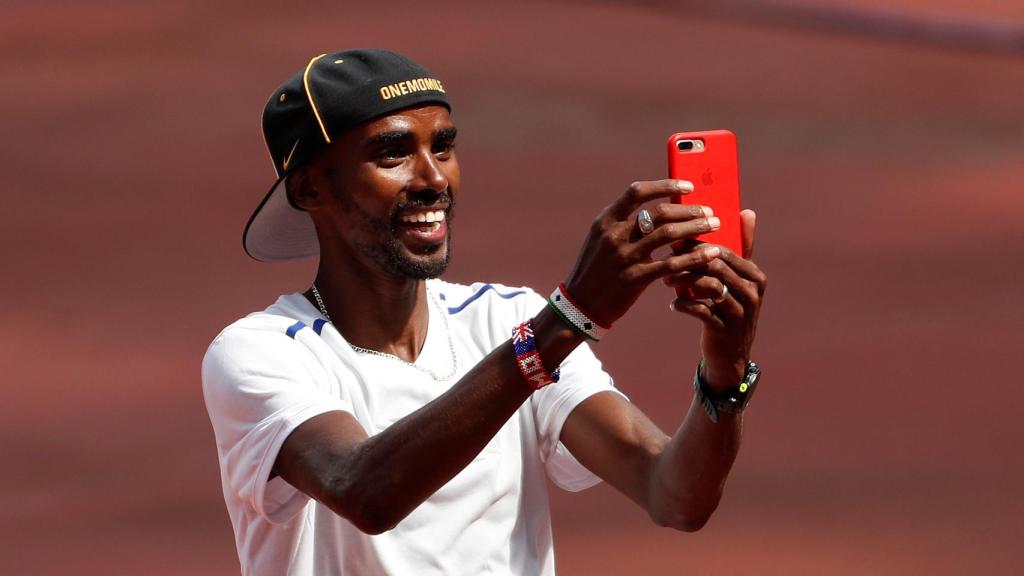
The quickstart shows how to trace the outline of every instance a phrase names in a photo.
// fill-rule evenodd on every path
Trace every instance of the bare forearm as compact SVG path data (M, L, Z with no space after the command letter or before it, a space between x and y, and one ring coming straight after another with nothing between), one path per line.
M391 528L459 472L476 456L532 392L515 371L514 356L507 342L496 349L450 390L435 400L359 444L340 467L342 472L338 485L333 487L343 509L338 511L354 520L361 517L375 532Z
M702 527L717 507L727 477L739 449L742 432L742 414L720 414L718 423L712 422L700 404L695 399L691 404L684 422L665 446L656 464L650 490L648 506L651 516L660 524L691 532Z
M366 519L372 532L392 527L464 468L488 443L533 391L518 371L511 343L506 342L493 351L445 394L397 422L384 431L360 443L347 457L335 491L347 516L353 515ZM534 325L538 347L546 366L553 369L580 343L580 339L546 309L535 318Z

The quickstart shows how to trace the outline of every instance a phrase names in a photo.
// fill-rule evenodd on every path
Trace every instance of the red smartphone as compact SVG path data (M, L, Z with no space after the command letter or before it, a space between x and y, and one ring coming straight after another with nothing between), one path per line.
M739 217L740 207L738 161L736 136L728 130L713 130L709 131L683 132L673 134L668 141L669 178L691 181L695 187L693 192L672 198L674 203L703 205L710 207L721 222L719 229L696 237L699 241L722 245L742 256L741 226Z

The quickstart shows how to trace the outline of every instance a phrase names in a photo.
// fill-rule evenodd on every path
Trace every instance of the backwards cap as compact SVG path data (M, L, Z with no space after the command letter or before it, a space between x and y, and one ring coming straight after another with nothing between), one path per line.
M282 183L287 176L311 160L345 131L366 122L399 110L428 103L450 107L443 85L425 68L398 53L377 49L357 49L319 55L273 92L264 109L263 120L264 137L278 177L248 220L243 236L243 248L254 259L265 261L291 260L319 254L319 247L314 227L309 215L289 202Z

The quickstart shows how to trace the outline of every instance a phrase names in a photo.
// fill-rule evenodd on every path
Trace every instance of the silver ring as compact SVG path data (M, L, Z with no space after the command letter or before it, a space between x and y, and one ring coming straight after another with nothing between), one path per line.
M644 235L651 233L654 229L654 226L652 218L649 212L645 209L641 209L638 213L637 217L637 221L640 232Z
M723 284L723 290L720 296L716 299L711 302L714 304L718 304L725 300L729 294L729 290L727 286Z

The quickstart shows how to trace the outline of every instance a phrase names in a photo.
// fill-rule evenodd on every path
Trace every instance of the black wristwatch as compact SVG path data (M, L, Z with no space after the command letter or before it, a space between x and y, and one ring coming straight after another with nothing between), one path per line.
M717 423L719 413L739 413L743 411L752 396L761 373L760 368L753 362L748 362L742 381L731 389L723 393L715 393L709 390L701 375L703 360L698 365L694 380L694 385L697 398L707 413L711 421Z

